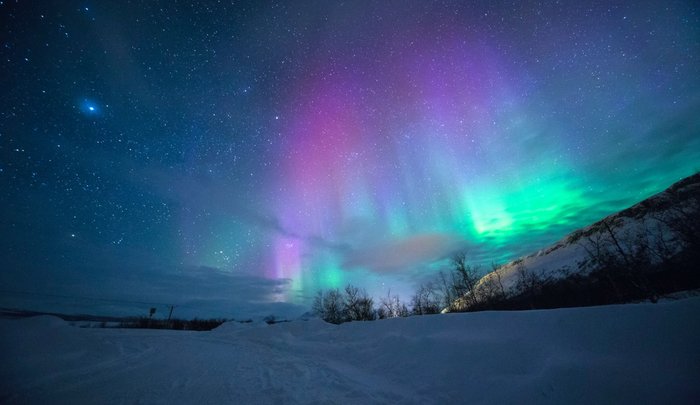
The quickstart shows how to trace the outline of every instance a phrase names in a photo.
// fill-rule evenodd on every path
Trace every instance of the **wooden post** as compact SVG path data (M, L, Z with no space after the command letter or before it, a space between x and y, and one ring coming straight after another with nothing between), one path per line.
M172 314L174 307L174 305L170 305L170 309L168 318L168 322L170 322Z

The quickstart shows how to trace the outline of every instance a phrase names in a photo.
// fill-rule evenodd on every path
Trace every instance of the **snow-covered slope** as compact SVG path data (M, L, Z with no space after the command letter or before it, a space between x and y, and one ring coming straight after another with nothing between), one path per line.
M461 313L331 325L317 320L288 322L274 325L228 323L210 332L185 332L158 330L86 329L72 327L57 318L39 317L21 320L0 320L0 403L42 404L109 403L215 403L268 404L321 403L348 404L390 403L557 404L623 403L636 404L697 403L700 398L700 297L670 302L538 311Z
M681 180L664 191L620 212L611 215L594 224L573 232L554 244L539 251L506 264L499 269L502 283L505 289L513 289L516 283L518 266L543 278L559 278L575 272L591 270L591 267L578 266L589 258L586 250L587 240L596 240L604 244L610 240L605 224L610 224L623 249L629 251L633 250L633 245L641 235L652 245L662 243L670 250L669 255L680 249L679 237L668 227L667 220L674 219L684 215L694 218L697 224L700 213L700 172ZM482 285L486 281L495 277L495 273L487 273L481 281ZM656 259L651 254L651 260Z

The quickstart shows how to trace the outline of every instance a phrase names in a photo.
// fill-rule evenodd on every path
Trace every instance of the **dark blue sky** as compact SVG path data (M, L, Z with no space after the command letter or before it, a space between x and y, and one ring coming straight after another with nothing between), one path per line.
M354 283L377 295L392 291L407 296L416 284L444 268L446 256L465 248L475 263L502 262L543 247L575 229L632 204L700 169L700 25L697 2L446 2L421 1L349 2L1 1L0 84L0 279L4 306L70 307L76 303L23 292L177 304L203 316L302 312L314 290ZM140 307L81 302L77 311L138 312Z

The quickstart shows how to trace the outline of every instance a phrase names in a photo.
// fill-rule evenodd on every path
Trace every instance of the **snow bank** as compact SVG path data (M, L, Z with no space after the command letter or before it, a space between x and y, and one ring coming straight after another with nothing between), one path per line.
M0 371L0 402L7 403L383 403L558 403L697 403L700 398L700 297L662 303L519 312L491 312L439 315L333 325L314 320L265 325L253 324L226 324L210 332L196 332L74 328L56 319L0 320L0 351L5 364Z

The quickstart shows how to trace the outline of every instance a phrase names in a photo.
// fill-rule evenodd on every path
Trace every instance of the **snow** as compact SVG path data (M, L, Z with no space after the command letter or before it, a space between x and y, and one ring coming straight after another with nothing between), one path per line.
M4 360L0 373L0 403L318 403L475 403L538 403L697 403L700 398L700 296L654 304L639 304L537 311L450 314L331 325L318 320L298 321L271 325L227 323L211 332L78 328L51 316L0 321L0 351Z
M560 242L549 249L541 251L536 254L522 258L518 261L511 262L505 265L500 269L503 287L507 290L512 291L516 288L518 264L521 264L529 271L545 279L550 278L559 278L564 277L566 273L558 272L563 269L575 272L579 271L578 263L583 261L587 256L585 249L580 244L567 244ZM493 272L486 274L484 280L494 276Z

